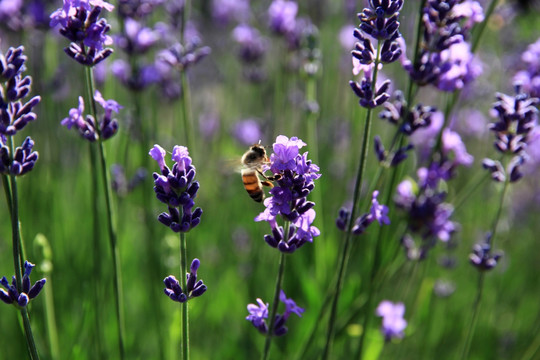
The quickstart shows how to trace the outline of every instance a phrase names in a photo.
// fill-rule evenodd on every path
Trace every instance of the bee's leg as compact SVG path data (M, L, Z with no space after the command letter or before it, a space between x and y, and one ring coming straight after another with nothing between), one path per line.
M268 181L264 180L266 181L261 181L261 184L268 187L272 188L274 185L269 181Z
M281 179L282 177L282 175L281 174L277 174L273 176L267 176L259 170L256 171L265 179L269 181L277 181ZM265 185L268 186L270 185Z

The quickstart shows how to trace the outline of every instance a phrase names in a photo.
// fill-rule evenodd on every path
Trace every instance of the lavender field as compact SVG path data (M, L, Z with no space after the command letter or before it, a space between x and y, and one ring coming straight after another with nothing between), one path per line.
M457 0L265 0L0 0L0 168L4 201L0 227L0 358L5 359L452 359L540 359L540 223L540 123L540 5L537 1Z

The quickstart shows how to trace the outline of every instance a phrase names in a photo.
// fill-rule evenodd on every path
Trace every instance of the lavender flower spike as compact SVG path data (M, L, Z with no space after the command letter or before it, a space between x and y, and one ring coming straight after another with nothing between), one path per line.
M67 55L83 65L94 66L105 59L112 54L113 49L105 47L112 44L114 40L106 33L110 30L110 26L104 18L98 18L103 8L108 11L113 11L114 6L102 0L64 0L63 7L58 9L51 14L50 26L53 28L59 25L60 27L59 33L71 41L70 45L64 49Z
M17 289L16 277L13 275L11 285L8 281L5 276L0 279L0 285L4 287L5 289L0 288L0 300L8 304L13 304L20 307L25 307L30 300L38 296L46 282L45 278L37 281L31 287L30 275L32 270L35 265L25 260L25 270L22 281L21 292L19 293Z
M307 144L296 137L289 138L280 134L273 145L274 152L270 156L270 163L262 169L269 170L275 175L277 185L270 190L271 197L265 199L264 204L267 209L256 217L255 221L266 221L271 225L272 235L265 235L265 240L269 245L286 253L292 253L307 242L312 242L313 238L320 235L320 231L312 224L316 215L313 202L307 200L307 196L315 188L314 181L320 177L319 167L307 159L307 152L301 155L298 150ZM277 222L278 217L290 223L289 231L286 239L283 227L279 226Z
M192 262L190 269L190 273L186 274L186 288L184 292L179 282L175 277L171 275L165 278L164 281L165 286L164 293L174 301L183 303L195 297L201 296L207 289L202 280L197 281L197 271L200 265L200 261L195 258Z
M164 157L166 153L160 145L156 145L150 150L149 154L159 165L161 174L154 173L154 189L157 199L168 205L168 212L163 212L158 216L158 220L165 225L171 228L175 232L187 232L199 224L202 211L199 207L193 210L195 197L199 188L199 183L194 180L196 170L189 155L188 149L183 146L175 146L173 150L172 158L175 162L171 170L166 164Z

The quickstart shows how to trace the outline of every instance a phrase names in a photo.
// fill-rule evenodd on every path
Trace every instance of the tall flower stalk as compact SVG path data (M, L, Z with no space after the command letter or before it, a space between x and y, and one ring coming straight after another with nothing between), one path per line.
M80 96L78 108L70 110L69 117L63 120L61 124L70 129L74 127L81 136L96 145L90 148L92 172L94 186L101 183L106 207L106 224L113 269L113 282L117 328L119 357L123 359L125 354L124 345L125 334L124 325L122 283L120 260L112 200L112 194L110 178L105 149L103 142L116 134L118 127L117 121L111 117L113 112L118 113L121 106L113 100L105 100L95 88L93 67L104 60L112 54L113 50L107 46L112 44L112 38L107 34L111 27L104 18L99 18L102 10L112 11L115 6L100 0L64 0L63 6L51 14L51 27L59 26L59 32L72 42L64 50L66 54L85 67L85 81L87 92L87 104L89 104L91 115L83 116L84 100ZM104 114L100 119L97 112L98 104L104 109ZM99 243L99 232L96 228L94 235L95 244ZM94 199L94 215L99 216L95 203ZM95 263L96 271L100 263ZM95 150L96 146L98 152L96 157ZM99 222L96 217L95 223Z
M497 121L488 125L495 135L494 148L508 159L506 167L498 160L494 160L487 158L483 160L483 166L491 175L494 182L503 182L498 208L490 230L483 241L473 247L473 252L470 256L470 263L479 270L477 292L473 305L471 319L464 342L462 353L462 359L467 359L468 357L480 309L483 291L485 273L495 267L502 254L498 252L492 253L499 223L504 205L505 196L510 184L519 181L523 176L521 169L528 158L526 151L531 139L532 132L538 120L538 106L540 99L532 97L525 93L521 93L521 85L515 85L516 96L511 96L500 93L496 94L497 101L493 105L493 114Z
M282 285L285 268L286 255L291 254L320 234L319 229L312 225L316 215L314 208L315 203L307 200L307 197L314 188L314 181L320 177L318 166L312 163L307 157L307 152L300 154L298 150L307 144L296 137L289 138L280 134L273 145L273 150L268 163L263 165L262 172L271 171L277 184L270 191L271 196L264 200L265 210L256 217L254 221L267 221L271 228L271 233L264 236L265 243L280 251L280 255L269 326L266 321L268 317L268 307L258 298L259 308L252 304L247 306L250 313L247 318L266 338L261 358L266 360L270 353L271 341L274 336L283 336L287 331L286 322L290 313L295 312L299 317L304 310L296 307L294 301L286 298ZM280 300L285 303L287 308L284 314L278 315L277 308ZM282 221L283 225L279 226L278 221Z
M160 145L155 145L148 154L157 162L161 173L154 173L154 189L157 199L166 204L169 212L163 212L158 216L158 220L174 232L180 234L180 283L175 277L170 275L164 279L165 288L164 292L172 300L182 304L182 343L181 352L183 360L189 360L189 321L188 300L203 294L208 289L201 280L197 281L197 271L201 262L196 258L192 261L189 273L187 271L187 256L186 233L198 225L202 214L202 209L197 207L193 210L195 205L194 201L199 188L199 183L194 180L196 170L189 155L188 149L183 146L175 146L171 157L175 163L171 169L166 165L165 158L166 152Z
M364 76L360 83L351 81L350 85L354 92L359 98L360 105L367 109L366 113L361 152L357 172L350 213L343 213L341 218L342 226L345 231L345 237L340 254L336 286L333 295L325 346L322 358L327 360L330 356L334 337L334 331L338 305L352 244L353 229L355 225L362 222L362 217L356 219L359 206L360 190L364 177L369 146L372 120L372 109L383 104L388 100L389 96L386 92L390 85L390 80L386 81L377 88L377 74L381 63L390 63L398 59L401 54L401 50L396 41L400 37L398 16L404 1L382 1L374 0L369 2L369 7L364 9L358 16L361 22L358 28L354 30L354 35L358 41L352 54L359 70L364 72ZM371 39L377 39L376 49Z
M32 170L38 158L38 153L33 151L34 141L28 136L21 145L15 149L14 136L30 122L35 120L37 116L31 111L41 100L40 96L36 96L24 103L24 100L30 92L32 80L30 76L24 76L26 57L23 53L24 49L22 46L17 48L9 48L5 55L0 54L0 172L2 176L6 198L11 220L14 275L10 284L5 276L0 279L0 300L7 304L12 304L20 311L29 354L31 359L39 359L39 357L31 327L27 306L30 300L36 297L44 286L46 279L41 279L32 286L29 277L34 265L24 259L19 219L19 198L17 182L17 177L21 176Z

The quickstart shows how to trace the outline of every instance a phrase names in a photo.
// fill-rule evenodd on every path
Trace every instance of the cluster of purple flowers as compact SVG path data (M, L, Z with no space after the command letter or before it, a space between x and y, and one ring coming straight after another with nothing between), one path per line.
M403 317L405 313L405 307L403 303L394 303L387 300L383 300L378 306L376 310L377 316L382 317L382 324L381 331L384 336L386 341L389 341L393 338L402 338L404 335L404 331L407 326L407 321Z
M385 81L377 88L373 85L373 81L372 77L375 64L390 63L396 61L400 56L402 51L397 41L402 36L399 32L399 25L398 16L403 4L403 0L391 0L389 1L369 0L369 7L365 8L357 15L361 22L358 28L355 28L353 33L358 41L355 46L355 50L352 51L353 61L358 61L364 71L364 76L360 82L350 81L350 85L355 94L360 98L359 102L362 107L370 108L374 108L381 105L389 99L387 92L390 86L390 80ZM373 44L373 39L377 40L380 45L380 53L377 53L376 48Z
M297 306L293 299L287 298L283 290L281 290L279 299L285 306L285 310L283 314L276 313L273 329L273 335L280 336L287 334L288 329L285 325L292 312L300 317L305 310L302 308ZM254 304L248 304L247 308L249 315L245 318L252 323L254 327L258 329L263 334L268 335L269 328L266 320L268 317L268 303L264 303L260 298L257 298L258 305Z
M92 115L88 115L84 116L84 99L79 95L79 104L78 108L72 108L69 112L69 116L61 121L61 125L66 126L69 130L73 127L77 130L82 137L92 142L93 142L99 139L106 140L110 138L116 134L118 129L118 121L112 118L114 112L118 113L118 112L122 107L113 99L105 100L99 91L95 90L94 99L104 110L104 113L101 120L96 127L96 121Z
M155 185L154 189L157 199L168 205L168 213L164 212L159 215L158 220L165 225L169 227L175 232L188 232L199 224L202 211L201 207L193 210L195 197L199 188L199 183L194 180L196 170L189 155L188 149L183 146L175 146L172 154L172 158L175 163L171 169L166 165L164 157L166 152L161 146L156 145L148 152L158 164L162 174L154 173L153 176Z
M489 129L494 132L496 139L494 145L498 152L509 155L512 157L507 167L506 172L500 161L487 158L483 160L483 167L491 172L492 178L498 182L504 182L508 176L510 182L515 182L522 178L523 174L520 168L526 161L528 157L526 150L531 138L532 132L537 124L538 110L536 107L540 102L538 98L529 97L529 95L521 92L519 84L515 89L516 95L510 96L500 93L496 94L497 101L493 105L492 113L493 117L497 118L497 122L489 124Z
M110 26L104 18L100 18L101 11L104 9L108 11L112 11L114 6L102 0L64 0L63 7L58 9L51 14L50 26L54 28L58 25L60 26L59 33L71 41L70 46L64 49L67 55L71 57L81 64L88 66L94 66L105 59L112 54L113 50L105 46L113 44L113 38L106 34L110 31Z
M174 301L183 303L192 298L200 296L207 290L206 284L205 286L202 280L197 280L197 271L200 265L200 261L196 258L192 262L190 268L190 273L186 274L186 289L183 290L179 282L175 277L171 275L165 278L164 281L165 286L164 293Z
M526 69L520 71L513 77L513 83L521 85L522 90L527 93L532 97L540 97L540 38L534 43L529 45L526 51L522 54L521 59L525 63Z
M502 252L496 252L492 254L491 250L491 233L488 233L483 241L474 245L473 248L473 252L469 256L470 263L480 271L485 271L493 269L497 264L499 260L503 255Z
M388 216L388 207L379 203L377 199L379 191L375 190L372 195L372 199L370 211L360 216L356 219L352 228L352 233L355 235L359 235L364 233L369 225L375 221L379 222L379 225L390 224L390 220ZM350 211L344 207L340 209L336 223L339 230L346 231L350 215Z
M160 80L159 72L154 63L147 64L140 61L139 58L145 54L156 45L160 37L159 32L154 29L144 26L142 20L137 20L129 17L124 19L120 35L115 36L115 45L126 53L126 55L130 58L130 62L122 59L118 59L113 62L111 66L111 71L116 78L125 86L132 90L137 91L145 89L148 86ZM133 67L130 63L136 63Z
M16 148L12 154L7 137L12 137L29 123L37 118L36 114L31 111L41 100L40 96L35 96L26 102L23 102L30 92L32 80L30 76L23 76L23 73L26 69L25 63L27 59L23 53L24 48L21 46L17 48L9 48L4 56L0 52L0 173L8 175L23 175L33 168L38 158L38 153L32 150L35 142L29 137L24 140L21 146Z
M439 177L435 177L436 181L431 181L429 172L424 167L418 170L419 183L416 183L409 179L403 181L398 185L396 196L394 200L397 206L407 212L408 233L402 237L401 242L406 252L407 257L411 260L421 260L425 258L429 250L434 246L437 239L447 243L450 239L452 234L456 231L457 225L453 222L450 219L454 209L452 205L444 202L446 197L446 193L438 189ZM417 246L414 240L413 234L419 236L421 240L420 246Z
M262 169L271 171L277 179L277 185L270 190L271 197L264 199L265 210L255 218L255 221L267 221L271 226L272 234L265 235L265 240L269 245L286 253L292 253L307 242L312 242L314 237L320 235L320 231L312 224L316 215L313 202L307 200L307 196L314 188L314 181L320 177L319 167L308 160L306 152L300 156L299 149L306 145L303 141L295 137L289 138L280 134L273 145L273 152L270 157L270 164ZM288 233L285 234L283 226L278 226L276 219L279 216L290 224Z
M423 29L421 42L418 47L420 49L414 63L407 58L404 51L401 61L404 68L415 82L421 86L430 84L443 91L452 91L463 88L464 85L470 82L480 75L482 70L481 65L475 60L468 42L470 29L474 24L484 20L482 7L477 1L465 0L428 0L425 5L422 18ZM405 46L404 41L400 41L400 45Z
M35 265L25 260L24 266L25 270L22 280L22 283L20 289L18 289L15 276L12 277L12 283L10 284L5 276L0 279L0 283L5 289L0 288L0 299L7 304L14 304L23 307L27 306L30 300L38 296L46 282L46 278L36 281L31 287L30 275Z

